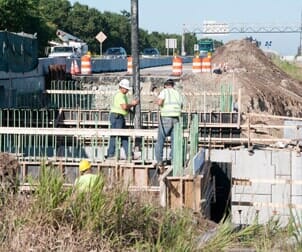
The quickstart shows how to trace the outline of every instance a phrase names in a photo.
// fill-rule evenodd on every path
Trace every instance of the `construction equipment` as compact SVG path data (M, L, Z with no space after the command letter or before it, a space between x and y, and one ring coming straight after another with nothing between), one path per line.
M198 47L199 55L202 57L207 57L209 53L211 54L215 51L214 40L209 38L205 38L207 39L203 39L198 42Z
M63 42L51 41L49 41L50 46L51 44L50 51L48 57L52 58L57 57L73 58L77 58L82 56L86 54L88 51L88 45L82 40L74 36L63 31L58 29L56 32L57 37Z

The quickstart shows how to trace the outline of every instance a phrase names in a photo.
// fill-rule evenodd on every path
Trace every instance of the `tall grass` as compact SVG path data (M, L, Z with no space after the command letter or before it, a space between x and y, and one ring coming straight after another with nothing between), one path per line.
M39 178L30 182L36 187L33 194L22 199L28 202L26 208L17 209L15 204L20 198L16 196L0 211L0 216L9 214L10 218L0 219L0 251L48 251L52 250L60 251L176 251L193 250L194 230L197 230L189 213L185 211L177 213L147 204L144 200L133 196L126 190L122 184L116 184L114 189L105 188L106 182L104 177L100 175L90 191L81 193L73 188L64 188L64 179L53 167L42 167Z
M287 226L282 227L277 217L265 225L261 225L256 222L252 225L240 228L234 227L229 217L210 231L204 223L206 220L186 209L182 209L175 211L169 210L147 203L144 198L129 193L122 184L116 184L114 188L107 188L105 178L100 175L90 191L81 193L73 188L64 188L64 178L51 167L42 167L39 179L31 181L36 187L32 195L7 194L5 204L1 205L0 214L0 251L152 251L226 251L231 248L252 248L257 251L301 251L301 228L300 221L293 217ZM206 235L209 239L202 239Z
M275 65L276 65L285 72L292 77L298 80L302 81L302 66L298 66L297 64L288 62L289 61L283 61L278 57L275 56L271 58Z

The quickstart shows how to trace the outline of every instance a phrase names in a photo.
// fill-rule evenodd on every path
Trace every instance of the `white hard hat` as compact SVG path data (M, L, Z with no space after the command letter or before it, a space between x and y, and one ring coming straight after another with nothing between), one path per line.
M130 90L130 83L128 79L123 79L119 82L119 86L128 90Z

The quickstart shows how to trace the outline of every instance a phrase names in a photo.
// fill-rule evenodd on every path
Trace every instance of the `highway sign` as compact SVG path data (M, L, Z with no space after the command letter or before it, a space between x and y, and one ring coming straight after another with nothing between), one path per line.
M102 32L99 32L96 37L97 40L101 43L106 40L107 36Z

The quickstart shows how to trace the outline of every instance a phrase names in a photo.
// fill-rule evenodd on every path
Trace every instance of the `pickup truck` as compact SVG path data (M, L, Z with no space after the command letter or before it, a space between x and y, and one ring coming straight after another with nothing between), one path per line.
M50 58L60 57L69 58L75 58L79 57L79 53L78 55L77 50L75 47L66 45L61 45L63 46L55 46L51 47L51 50L49 55L47 56Z

